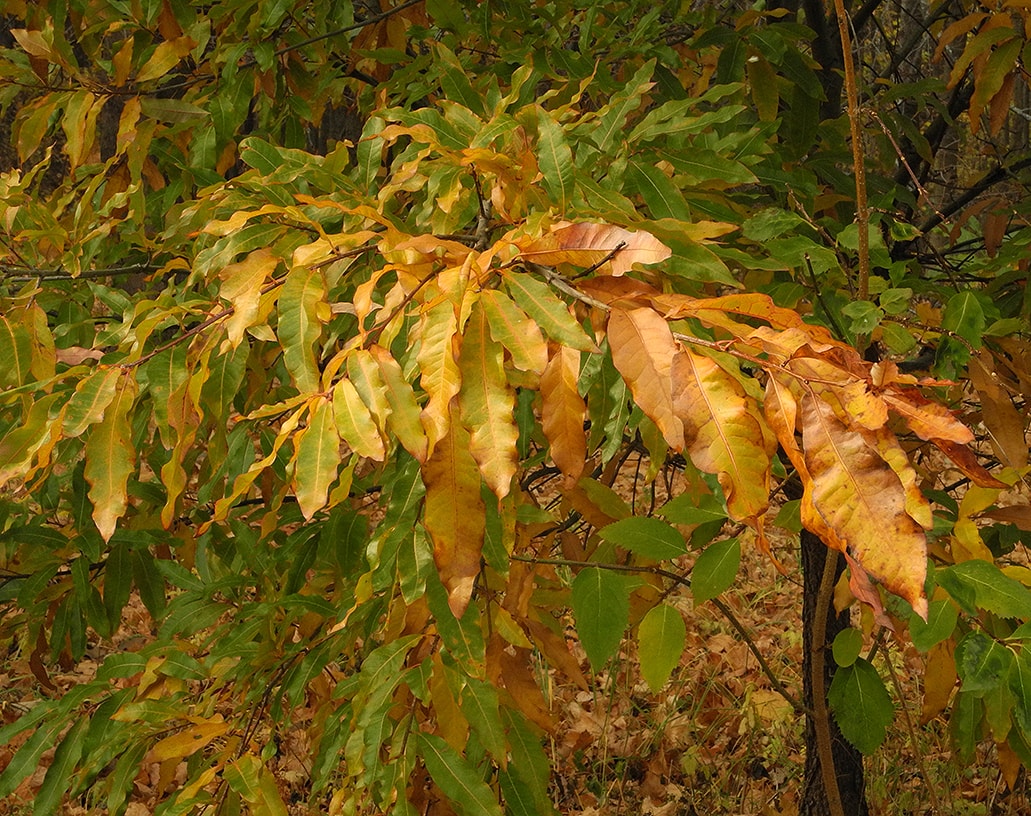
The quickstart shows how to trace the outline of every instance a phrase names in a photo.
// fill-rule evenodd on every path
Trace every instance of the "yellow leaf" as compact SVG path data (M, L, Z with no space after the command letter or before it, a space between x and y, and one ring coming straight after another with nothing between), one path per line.
M159 43L150 57L140 70L136 77L136 82L145 82L165 76L194 47L195 43L191 38L185 36Z
M645 414L656 424L671 447L678 451L684 450L684 431L681 419L674 412L671 376L672 362L677 348L666 320L650 308L623 309L612 308L608 322L608 338L614 365L629 386L635 401Z
M450 400L460 391L461 375L456 357L455 336L457 329L457 320L452 303L442 302L423 312L420 317L417 359L420 371L420 385L429 398L421 413L421 420L427 436L427 456L431 454L437 442L447 434L451 420L449 410Z
M424 462L427 456L427 437L420 420L420 408L411 385L406 380L399 364L387 349L375 344L370 350L379 367L382 380L384 384L386 398L391 410L388 419L388 427L397 437L406 450L419 462Z
M183 759L201 750L212 741L228 732L229 724L223 721L221 715L215 714L211 720L193 724L176 733L157 742L151 750L148 759L153 762L162 762L172 759Z
M586 404L577 389L580 361L580 352L565 346L557 346L541 378L540 389L542 401L542 427L549 444L551 457L570 485L576 484L583 472L587 453L587 442L584 426L586 414Z
M926 539L920 527L906 511L905 490L897 475L863 435L846 427L826 402L808 392L801 400L805 472L801 473L808 501L803 501L803 522L813 522L812 515L806 512L808 503L823 522L816 531L829 546L851 554L863 569L894 593L907 600L918 615L926 616L927 602L923 592L926 570Z
M263 286L278 264L278 259L269 248L261 248L250 253L242 261L226 266L219 275L222 281L220 296L228 302L233 309L233 313L226 322L226 330L230 347L236 349L242 341L244 332L258 321L260 295Z
M317 397L307 427L298 434L295 442L296 452L294 475L294 488L299 507L305 519L310 520L314 513L325 505L329 488L336 478L341 459L340 448L340 439L334 419L333 404L327 398Z
M490 337L485 310L476 302L465 327L459 363L462 381L459 396L462 418L470 432L470 450L487 484L500 499L509 492L517 467L518 455L517 451L518 431L514 418L515 398L513 389L509 386L503 365L503 348Z
M685 349L674 357L671 372L674 396L674 410L682 422L686 449L696 467L704 472L716 474L723 489L731 517L740 521L755 518L764 512L768 505L772 454L775 449L774 439L764 431L757 403L747 395L739 382L710 358Z
M137 384L130 372L122 372L112 400L105 410L103 420L94 426L85 445L85 477L90 486L89 497L94 507L92 517L105 542L113 535L117 522L125 513L128 505L127 482L135 467L135 452L130 439L131 427L129 412L136 398Z
M424 524L433 542L434 560L442 582L447 590L450 608L458 619L463 615L471 598L474 583L479 571L486 520L485 506L481 497L481 482L479 469L470 452L470 436L460 421L452 421L449 433L439 441L432 454L421 469L426 490L424 505ZM453 416L458 413L458 397L452 399L451 410Z

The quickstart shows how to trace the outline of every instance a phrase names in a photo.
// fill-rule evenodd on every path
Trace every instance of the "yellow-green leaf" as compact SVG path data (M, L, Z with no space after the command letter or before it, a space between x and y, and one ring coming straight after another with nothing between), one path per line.
M763 513L768 505L772 455L775 445L771 435L765 434L757 402L747 395L739 382L709 357L684 349L674 356L671 373L676 414L682 422L686 448L694 465L704 472L716 474L724 491L730 516L739 521L754 518Z
M614 365L629 386L635 401L642 410L657 426L670 446L679 451L684 450L684 432L683 423L674 410L671 371L677 348L667 321L650 308L623 309L612 308L608 322L608 337Z
M572 153L564 135L561 125L551 117L553 115L538 105L537 109L538 129L538 160L545 188L554 200L561 212L566 212L572 199L574 182L574 169Z
M447 590L449 605L456 618L461 618L471 598L474 583L480 569L480 560L486 524L486 511L481 495L480 471L470 452L470 438L461 421L452 421L450 431L436 446L432 455L421 468L426 491L424 506L424 523L433 543L435 563L442 582ZM457 396L451 403L452 416L459 412Z
M340 441L334 418L333 402L320 396L311 412L307 427L299 433L296 442L296 456L294 474L295 493L299 507L305 518L310 520L316 511L325 506L329 488L336 478L341 460Z
M505 277L508 288L514 299L530 319L534 320L551 339L582 351L598 352L597 346L588 336L569 312L567 307L551 290L548 286L529 275L509 272Z
M94 507L92 517L105 542L113 535L118 521L125 513L128 505L127 482L135 466L135 452L130 439L131 426L129 413L135 399L137 387L132 374L123 372L118 381L113 398L104 413L103 420L94 426L85 445L85 477L90 486L89 497Z
M463 421L470 430L470 452L478 464L486 483L500 499L509 493L512 479L517 469L517 452L518 430L514 419L515 397L513 389L509 386L503 365L503 348L490 337L485 310L477 302L466 325L459 362L462 378L459 396Z
M336 428L342 439L357 453L361 456L379 461L383 461L385 454L385 444L372 415L351 380L343 379L336 383L333 389L333 405Z
M221 715L217 714L210 720L195 723L172 735L159 740L150 751L149 759L154 762L163 762L170 759L182 759L191 755L202 749L213 740L228 732L229 727L228 723L224 722Z
M387 349L375 344L370 350L379 367L381 377L385 387L385 395L391 410L388 419L388 426L408 452L420 463L426 460L428 449L427 437L420 419L420 408L411 385L406 380L399 364Z
M121 373L119 368L107 367L96 370L80 382L63 410L63 432L66 437L78 437L91 425L101 421L108 406L114 398L117 384Z
M328 311L328 306L325 302L325 282L321 270L296 267L288 273L280 293L278 305L279 316L278 335L284 351L284 361L293 378L295 385L301 393L310 393L318 390L319 376L314 346L321 334L320 305Z
M509 353L516 368L540 374L548 362L547 344L536 321L532 320L507 296L496 290L483 290L480 294L480 302L486 313L492 337L504 346Z

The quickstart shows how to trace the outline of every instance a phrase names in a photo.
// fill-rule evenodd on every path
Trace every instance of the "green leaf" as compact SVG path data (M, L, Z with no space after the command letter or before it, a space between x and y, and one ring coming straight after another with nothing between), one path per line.
M970 762L973 757L977 743L980 739L984 714L984 705L977 695L963 691L957 693L950 722L952 736L957 748L957 753L960 760L964 762Z
M483 781L482 773L478 771L440 737L416 731L418 751L431 777L461 816L502 816L501 810L490 787Z
M863 754L870 755L883 743L888 726L894 718L894 709L891 698L875 668L863 658L859 658L852 665L838 669L828 691L828 702L843 735Z
M986 561L975 559L940 570L936 573L937 583L952 595L960 605L966 607L971 595L975 606L1006 618L1031 619L1031 591L1017 580L1006 575L996 566Z
M980 348L986 324L986 319L983 307L977 295L970 291L964 291L952 296L946 305L942 319L942 327L959 335L975 348Z
M74 724L58 746L39 790L36 794L33 804L33 816L45 816L56 813L72 779L72 774L81 754L83 739L89 724L88 718L79 718Z
M638 626L638 653L642 675L652 691L658 693L666 683L680 659L686 642L686 628L682 614L667 604L660 604L649 611Z
M258 757L251 754L245 754L226 766L223 774L230 787L249 805L249 812L257 816L288 816L288 811L279 793L275 780L270 772Z
M926 623L919 615L911 615L909 626L911 638L914 645L920 652L927 652L935 645L950 637L955 629L958 618L958 612L954 603L947 599L941 599L930 603Z
M654 219L668 218L684 221L691 221L690 209L682 193L666 175L653 165L631 161L627 167L627 178L644 200Z
M121 371L118 367L106 367L95 371L79 382L75 391L69 399L63 413L63 432L66 437L78 437L91 425L101 421L107 407L114 398L117 384Z
M835 663L840 667L852 666L861 653L863 645L863 637L861 632L857 629L849 627L841 631L836 635L832 645L832 653Z
M629 621L629 595L639 580L594 566L582 569L573 581L571 593L571 604L578 634L592 666L598 672L616 652Z
M879 325L884 313L881 308L868 301L853 301L844 306L841 310L842 314L849 319L848 330L855 335L868 334Z
M691 588L696 606L716 597L732 585L739 569L741 554L740 541L734 537L721 541L713 542L701 553L696 561L691 574Z
M500 714L497 689L491 683L472 677L466 677L460 703L462 711L479 740L496 760L504 761L508 753L508 745Z
M962 682L962 691L982 695L1000 686L1008 676L1014 659L1013 654L1010 650L979 630L967 634L957 645L955 655L957 672Z
M540 327L551 339L581 351L598 352L597 346L586 334L578 322L573 318L565 304L555 295L547 285L526 274L510 272L505 277L508 288L516 302L530 318L536 321Z
M574 180L574 169L572 153L566 141L561 125L553 119L551 114L539 105L537 109L538 131L538 160L545 188L555 201L560 212L566 212L572 199Z
M599 536L604 540L617 545L643 557L659 561L678 557L687 553L686 542L681 534L669 524L656 518L646 517L631 517L612 523L599 530Z
M125 513L128 506L127 483L135 468L135 451L130 438L131 424L128 417L136 396L136 380L127 372L121 377L115 397L105 412L103 420L94 427L85 446L85 479L90 485L89 496L94 508L93 518L102 537L107 541L113 535L117 522Z
M712 494L700 494L688 492L684 492L669 501L658 510L658 514L672 523L691 526L717 522L722 523L728 518L722 500Z
M1025 740L1031 740L1031 652L1026 645L1022 645L1011 665L1007 680L1008 686L1014 697L1013 719Z

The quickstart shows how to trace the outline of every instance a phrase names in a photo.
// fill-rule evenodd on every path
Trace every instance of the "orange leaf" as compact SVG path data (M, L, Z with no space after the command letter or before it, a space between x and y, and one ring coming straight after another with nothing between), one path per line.
M978 463L975 455L968 447L945 440L936 439L930 441L949 457L959 470L971 480L977 486L989 488L1005 488L1009 486L997 479L988 471Z
M684 450L684 431L681 419L676 415L673 405L671 373L673 357L678 350L667 322L657 313L648 307L629 310L612 308L608 322L608 338L614 364L629 386L636 402L642 410L657 426L670 446L679 451Z
M685 349L674 357L671 372L674 396L674 408L683 425L686 449L696 467L704 472L716 474L725 494L730 515L737 520L752 519L763 513L768 505L772 454L775 449L775 442L765 431L757 403L747 395L739 382L712 359Z
M970 430L955 418L945 406L929 401L914 389L895 389L881 395L884 400L893 411L903 418L910 430L925 441L940 439L959 444L967 444L975 440Z
M549 442L551 458L566 477L568 484L573 485L579 480L585 465L587 450L587 441L584 429L584 420L586 416L586 405L577 388L580 359L580 352L565 346L558 346L543 373L540 385L542 404L542 428Z
M433 453L421 468L426 491L424 509L424 523L433 543L435 563L442 582L447 590L450 608L458 619L462 616L470 601L475 579L480 569L480 558L485 531L486 511L481 496L480 472L470 452L470 437L461 422L452 421L449 433L437 443ZM458 397L451 402L451 413L456 416L458 410Z
M478 303L473 306L463 338L459 362L462 378L461 389L459 395L462 417L470 431L470 451L491 490L501 499L508 494L517 468L518 456L517 452L518 430L514 420L515 396L504 371L502 347L491 338L484 309Z
M542 265L553 266L568 264L581 268L588 268L600 264L599 273L621 276L631 269L634 263L653 264L667 260L671 254L669 247L647 232L626 230L620 227L605 224L560 222L554 226L550 232L523 249L520 254L522 258Z
M891 591L907 600L918 614L926 615L927 602L923 592L926 569L926 540L922 530L907 512L905 491L897 475L862 434L850 430L836 417L832 408L822 400L808 393L802 399L802 434L806 471L801 474L812 509L823 520L814 531L830 546L848 553L872 576L880 581ZM808 515L803 501L803 523Z

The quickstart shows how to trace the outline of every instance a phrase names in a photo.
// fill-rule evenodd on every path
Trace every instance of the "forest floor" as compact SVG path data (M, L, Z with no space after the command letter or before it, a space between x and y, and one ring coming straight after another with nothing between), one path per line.
M562 725L546 745L554 767L552 798L563 816L797 816L804 761L803 718L777 690L738 631L712 602L695 606L688 589L674 589L667 598L685 615L688 644L666 687L654 694L639 676L633 638L627 637L611 671L593 675L587 692L541 665L537 674L553 714ZM952 754L947 725L941 717L922 723L924 660L904 638L888 637L876 663L888 684L894 673L896 716L884 745L866 761L867 796L872 816L998 816L1031 812L1025 773L1020 773L1012 791L1005 783L990 743L981 746L973 762L962 764ZM797 540L783 534L770 539L783 572L754 547L745 547L737 582L721 597L788 693L801 698L801 576L797 564ZM93 656L49 677L59 692L92 677L106 650L138 649L150 636L152 621L135 598L114 644L101 645ZM27 658L12 653L0 666L0 725L13 721L41 692ZM292 815L325 811L308 809L303 763L278 767L277 780ZM37 771L0 808L0 816L26 816L54 753L46 752ZM129 805L128 816L143 816L154 811L144 795ZM0 768L5 767L27 734L11 745L0 745ZM639 499L632 486L617 481L616 488L631 503ZM84 816L95 811L74 804L61 811L68 816ZM570 644L586 672L589 664L571 636ZM689 573L690 555L677 568ZM865 649L873 645L873 633L867 631ZM884 659L890 660L894 672L885 672Z

